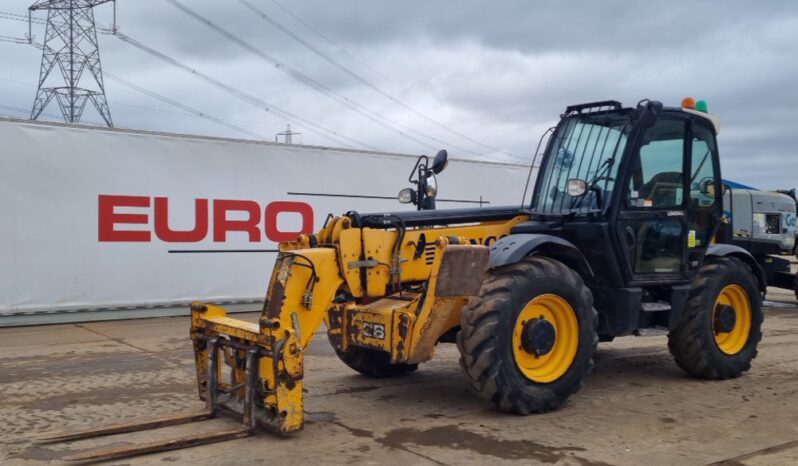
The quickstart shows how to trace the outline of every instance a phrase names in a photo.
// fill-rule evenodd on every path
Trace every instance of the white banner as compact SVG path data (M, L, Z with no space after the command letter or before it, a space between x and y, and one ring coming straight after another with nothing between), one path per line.
M407 177L416 160L414 156L115 130L78 128L61 125L0 119L0 306L0 315L60 310L165 305L195 300L222 301L262 298L274 260L275 241L320 229L328 213L411 210L394 199L399 190L408 186ZM520 204L528 171L527 166L454 160L439 177L439 209Z

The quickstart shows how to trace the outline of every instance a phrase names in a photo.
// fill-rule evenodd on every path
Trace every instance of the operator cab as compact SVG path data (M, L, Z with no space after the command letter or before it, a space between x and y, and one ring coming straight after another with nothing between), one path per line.
M722 225L722 199L720 169L716 139L718 120L707 113L707 104L686 97L680 107L664 107L660 102L643 100L634 108L624 108L617 100L569 106L549 139L539 165L539 170L529 210L531 220L514 227L512 234L544 233L560 237L574 244L584 255L594 272L595 280L591 285L597 300L612 306L617 300L618 290L641 290L642 300L671 301L670 293L676 287L688 284L699 268L709 245Z

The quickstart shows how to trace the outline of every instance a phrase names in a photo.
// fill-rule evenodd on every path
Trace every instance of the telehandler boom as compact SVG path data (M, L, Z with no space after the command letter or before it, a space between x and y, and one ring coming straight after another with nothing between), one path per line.
M543 136L532 167L539 167L530 202L511 207L363 214L352 212L330 219L318 233L281 244L260 318L255 324L231 318L221 307L198 302L191 306L191 339L195 349L198 391L208 407L204 413L53 437L58 441L144 429L212 417L221 409L243 415L243 427L232 431L84 454L72 459L104 459L182 447L249 435L260 425L286 435L303 429L304 352L323 321L335 352L346 365L369 377L399 376L415 371L419 364L432 359L437 343L457 342L463 374L478 395L504 411L526 414L555 410L580 388L584 377L591 371L597 342L655 327L669 330L669 347L678 365L693 376L714 379L737 377L749 369L761 336L763 279L759 266L749 253L728 243L729 233L723 218L719 157L716 144L717 120L706 112L705 104L687 98L677 108L646 100L630 109L613 100L567 107L558 125ZM425 157L415 166L417 190L403 191L399 198L425 209L434 206L434 176L445 168L447 155L443 150L430 165Z

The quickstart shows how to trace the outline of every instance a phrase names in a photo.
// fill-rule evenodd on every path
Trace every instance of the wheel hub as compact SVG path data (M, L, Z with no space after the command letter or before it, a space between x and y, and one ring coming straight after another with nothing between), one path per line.
M734 329L736 322L736 314L732 306L723 304L719 304L716 309L714 327L715 331L721 333L729 333Z
M554 326L548 321L543 318L534 318L524 324L521 339L521 345L525 351L536 356L542 356L550 352L554 346L556 341L556 332Z
M552 383L568 372L579 350L579 323L573 307L561 296L549 293L536 296L520 311L513 326L512 347L513 357L518 368L527 379L535 383Z

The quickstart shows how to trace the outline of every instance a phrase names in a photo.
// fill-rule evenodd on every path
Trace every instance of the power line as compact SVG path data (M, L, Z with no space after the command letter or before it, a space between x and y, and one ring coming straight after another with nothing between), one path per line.
M181 68L230 92L239 97L250 98L267 111L273 111L306 124L331 133L344 139L349 139L355 143L376 151L380 149L347 137L283 110L271 106L265 102L199 72L127 36L117 31L117 37L126 42L169 63ZM207 119L257 139L267 139L262 136L239 127L229 122L184 105L151 91L103 71L104 76L132 89L185 111L189 115ZM341 146L346 146L346 144L328 135L320 134ZM43 45L31 40L30 42L24 42L42 50ZM7 78L1 78L7 81L21 83Z
M0 105L0 109L26 115L31 112L27 109L23 109L23 108L5 105ZM42 113L42 115L55 119L60 119L61 117L60 115L56 115L48 113Z
M109 100L109 102L116 104L144 109L158 112L162 112L186 116L196 116L190 114L155 108L126 103L118 101L113 100ZM28 82L25 82L0 76L0 80L8 82L22 86L33 88L37 87L36 85ZM26 40L25 45L29 44ZM39 48L36 44L35 47ZM45 112L43 115L47 115Z
M251 44L192 10L176 0L166 0L189 16L202 23L233 42L270 63L280 70L309 87L335 100L354 111L366 117L375 123L399 134L407 139L434 151L435 147L405 133L409 131L442 144L446 143L434 137L405 126L375 111L370 109L347 97L342 95L296 69L278 60L261 49Z
M0 35L0 41L18 44L26 44L28 43L27 39L9 36Z
M139 109L154 112L180 116L181 117L197 118L199 115L183 112L181 111L169 110L162 108L156 108L144 105L128 103L117 100L109 100L109 102L117 105ZM36 87L36 85L0 76L0 80L27 87ZM234 123L241 123L251 125L256 125L257 123L250 121L245 121L228 119L227 121Z
M502 152L500 149L483 143L469 136L457 131L430 117L405 103L396 97L382 89L311 44L289 29L246 0L240 0L238 1L273 26L279 29L297 41L329 63L389 100L423 119L447 131L482 147L498 152Z
M275 0L269 0L287 14L313 32L340 52L348 56L359 64L390 84L396 86L396 84L389 78L355 56L343 47L337 44L325 34L307 22L280 3Z
M43 19L37 18L32 16L29 18L26 16L21 15L7 12L0 11L0 19L8 20L41 25L46 25L47 21ZM115 31L111 28L96 27L98 33L106 35L112 35ZM25 39L26 43L30 43L28 39Z
M328 88L319 82L300 72L278 61L264 52L209 21L205 18L176 1L170 0L177 7L196 19L206 24L218 32L233 40L251 51L256 53L263 58L272 62L276 67L286 69L297 73L302 77L307 78L311 83L303 82L319 91L333 97L340 102L347 104L348 107L363 114L363 111L370 114L365 116L380 125L397 132L401 135L427 147L431 149L435 148L406 134L401 130L396 128L392 128L388 125L375 119L376 118L383 118L391 123L400 126L404 126L396 122ZM301 42L315 52L324 57L333 64L357 78L376 90L383 93L393 100L397 100L391 96L364 79L351 70L342 65L326 54L305 41L300 37L271 18L248 2L241 0L243 4L262 16L266 20L272 22L274 25ZM266 111L274 111L278 113L282 112L295 119L302 121L300 117L278 109L248 94L242 92L208 76L199 76L204 79L208 78L214 81L212 84L225 88L226 91L236 93L241 97L252 100L254 98L260 106L265 107ZM46 21L31 16L30 18L18 14L6 12L0 12L0 19L7 19L19 21L28 21L39 24L46 24ZM311 29L324 39L331 43L333 42L322 33L311 26L289 11L283 6L276 2L273 2L293 17ZM473 152L466 149L462 148L425 134L410 128L405 128L408 130L439 143L459 149L465 152ZM17 44L27 43L25 39L7 36L0 36L0 40ZM105 29L97 28L99 33L110 34L115 34L115 29ZM357 144L362 145L374 150L378 149L358 141L351 140ZM197 71L189 68L182 65L181 67L194 74L199 75ZM204 116L202 112L196 111L191 116ZM346 137L332 131L328 130L327 131L345 139ZM319 126L307 121L303 121L307 124L314 126ZM335 139L331 139L338 144L345 145ZM518 159L511 154L506 154L515 159ZM350 55L345 49L338 47L345 52ZM297 76L289 72L296 80ZM33 42L29 38L27 44ZM323 135L325 137L330 138L329 136ZM173 63L179 66L181 64ZM396 101L403 105L403 103Z
M169 110L162 108L156 108L144 105L134 104L127 102L123 102L116 100L110 100L109 102L114 104L137 109L144 110L151 112L180 116L181 117L197 118L199 115L173 110ZM261 124L250 120L249 121L233 119L227 119L226 121L233 123L237 123L256 126Z
M288 111L274 106L260 99L188 66L167 55L144 44L118 31L117 38L167 63L183 70L219 88L245 102L267 111L271 111L289 119L300 122L316 130L318 134L342 146L348 146L337 138L377 151L378 149L363 142L353 139L294 114Z
M29 17L25 15L22 15L8 12L4 12L0 11L0 19L12 20L16 21L25 22L27 23L29 21ZM46 20L38 18L31 16L30 18L30 22L38 24L46 24Z
M190 113L231 129L240 133L245 134L258 140L267 140L264 136L251 132L222 119L205 113L175 101L147 89L143 88L111 74L106 71L102 71L104 76L118 83L158 100Z
M19 81L7 78L0 76L0 80L2 80L20 85L23 85L27 87L35 87L37 86L28 82Z
M137 104L133 104L114 100L110 100L109 102L114 104L137 109L146 110L152 112L162 113L167 114L180 116L185 117L196 117L196 115L188 113L151 107Z
M0 105L0 109L1 109L21 114L28 115L30 114L30 110L12 106L4 105ZM42 113L41 115L49 118L55 120L60 120L62 119L61 115L57 115L50 113ZM94 126L105 126L104 123L100 123L95 121L87 120L82 120L84 125L87 123Z
M363 61L343 47L339 45L328 36L293 12L282 4L276 0L269 0L285 13L311 31L338 51L346 55L364 68L368 70L381 79L396 88L400 87L395 81L381 73ZM501 152L509 156L514 160L522 161L526 164L526 158L517 156L508 152ZM507 136L499 136L490 133L481 128L478 129L490 137L498 139Z

